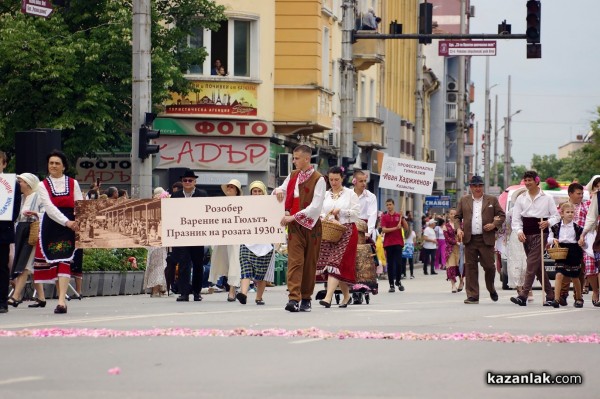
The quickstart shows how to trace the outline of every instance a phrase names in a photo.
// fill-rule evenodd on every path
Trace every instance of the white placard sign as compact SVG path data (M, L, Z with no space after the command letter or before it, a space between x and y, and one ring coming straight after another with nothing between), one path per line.
M0 174L0 221L12 221L13 217L13 208L15 200L16 180L16 174L6 174L2 173L4 174Z
M278 202L275 196L264 195L262 196L177 198L169 198L163 199L161 205L162 227L162 246L171 247L209 245L249 244L265 244L285 242L285 229L279 224L284 215L284 203Z
M389 189L419 194L430 195L432 192L436 165L432 163L422 162L407 159L390 157L386 154L383 159L379 187Z

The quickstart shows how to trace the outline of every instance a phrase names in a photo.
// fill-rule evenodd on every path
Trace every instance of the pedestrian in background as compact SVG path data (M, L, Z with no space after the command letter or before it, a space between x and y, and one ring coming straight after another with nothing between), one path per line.
M480 262L484 270L486 287L492 300L496 303L498 296L494 283L496 270L495 265L495 254L494 250L496 231L500 229L505 220L505 214L495 196L484 194L483 190L484 182L480 176L474 174L469 183L471 193L463 196L458 203L456 214L456 218L462 222L462 228L458 230L457 235L458 241L463 241L465 248L465 267L466 289L467 298L463 303L468 304L479 304L479 296L478 265Z
M424 266L423 265L424 276L429 274L427 270L430 264L430 274L435 275L437 274L434 267L435 257L437 249L437 237L434 228L437 224L436 220L433 218L427 222L422 236L423 242L422 248L423 258L422 258Z
M400 264L402 256L402 251L404 243L402 235L402 229L405 229L409 226L403 216L403 210L399 213L395 211L395 203L391 198L386 201L387 212L381 216L381 225L384 236L384 240L383 245L385 250L387 265L388 280L390 288L387 292L394 293L396 285L400 291L404 290L400 280Z
M435 259L434 266L435 270L442 269L440 270L445 270L445 257L446 243L443 229L445 222L445 218L442 216L435 218L437 223L434 228L436 235L437 243Z

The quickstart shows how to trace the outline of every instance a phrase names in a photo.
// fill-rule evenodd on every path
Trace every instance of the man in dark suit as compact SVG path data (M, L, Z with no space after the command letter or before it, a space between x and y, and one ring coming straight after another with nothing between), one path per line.
M463 228L457 230L457 238L465 244L465 270L467 299L463 303L468 304L477 304L479 300L478 263L481 263L484 270L486 286L491 298L494 302L498 300L498 295L494 287L495 269L495 259L494 255L495 233L502 225L505 219L505 214L495 196L483 194L483 179L476 175L471 178L470 187L471 194L464 195L458 202L456 217L463 222Z
M9 262L10 244L14 242L15 238L14 229L14 224L20 212L21 196L20 185L16 183L14 192L12 220L6 221L0 221L0 313L8 313L8 307L9 279L10 274L9 267ZM7 164L7 155L2 151L0 151L0 174L2 174Z
M174 257L179 264L179 272L178 287L180 295L177 299L178 302L189 301L189 295L192 290L194 301L202 301L200 293L202 287L204 250L204 246L187 246L185 247L174 247L173 252ZM172 194L171 198L181 198L204 197L208 196L207 192L196 187L196 180L198 176L191 170L187 170L180 178L183 186L182 190L177 191ZM190 268L192 272L191 287L190 284Z

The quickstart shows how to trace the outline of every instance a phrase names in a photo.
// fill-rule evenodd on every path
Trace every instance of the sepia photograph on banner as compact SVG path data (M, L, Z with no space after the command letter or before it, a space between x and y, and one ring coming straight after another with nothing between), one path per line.
M161 246L161 204L160 199L99 199L93 200L77 201L75 211L77 220L79 224L79 230L76 234L76 248L127 248L157 246Z

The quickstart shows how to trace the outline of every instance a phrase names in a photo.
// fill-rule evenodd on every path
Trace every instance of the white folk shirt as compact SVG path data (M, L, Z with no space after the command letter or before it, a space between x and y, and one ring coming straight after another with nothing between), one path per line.
M512 213L512 222L511 227L517 234L523 232L523 224L522 219L523 217L542 218L548 218L549 226L552 226L560 221L560 214L557 212L556 205L552 196L545 194L541 188L536 196L532 201L528 191L518 196L515 202Z
M344 187L337 200L333 198L331 190L327 190L324 201L321 216L324 217L330 212L335 209L339 209L338 220L343 224L358 222L360 209L359 199L355 192L351 189Z
M588 212L586 216L584 229L583 233L585 234L596 229L596 225L599 214L598 211L597 195L592 193L591 198L591 202L589 206Z
M477 200L473 197L473 210L472 223L471 228L472 230L471 235L479 235L483 234L482 212L483 196Z
M38 190L40 197L45 209L45 213L53 220L63 226L66 226L66 224L69 220L52 202L49 194L43 182L38 185ZM60 193L64 193L68 189L64 183L68 180L63 176L59 178L50 178L52 182L55 192ZM83 196L77 180L74 180L74 201L83 200Z
M359 218L367 221L368 233L370 236L375 229L377 217L377 199L375 195L368 190L366 188L358 198L360 206Z
M316 183L312 201L309 206L293 215L297 223L309 229L313 228L319 219L323 206L323 202L325 197L326 185L324 178L320 177ZM287 187L291 176L289 174L282 185L273 190L272 194L275 195L282 191L284 197L284 202L287 191ZM294 198L299 198L299 186L300 178L297 178L294 190Z
M561 243L577 243L575 231L573 222L566 224L563 221L560 227L558 241ZM548 238L548 243L551 243L554 238L554 235L551 229Z

